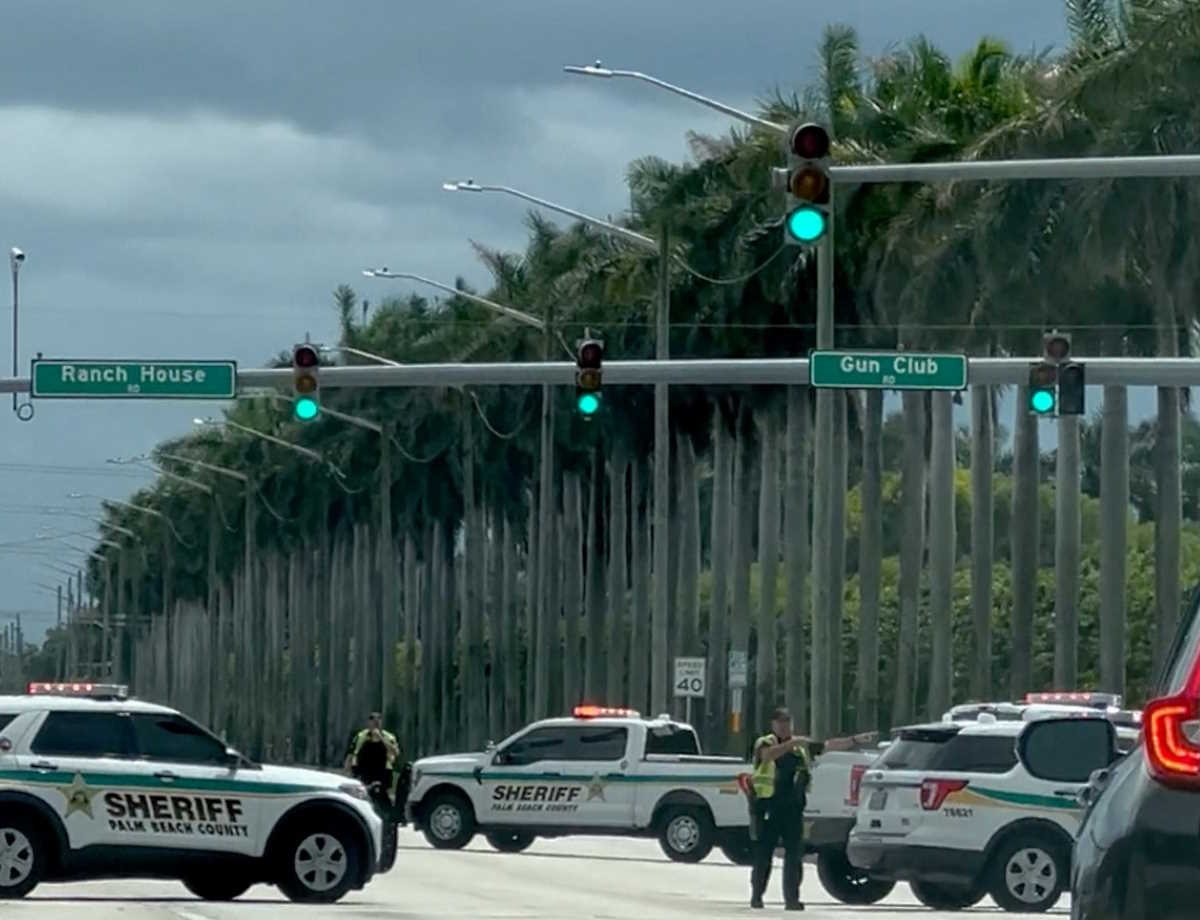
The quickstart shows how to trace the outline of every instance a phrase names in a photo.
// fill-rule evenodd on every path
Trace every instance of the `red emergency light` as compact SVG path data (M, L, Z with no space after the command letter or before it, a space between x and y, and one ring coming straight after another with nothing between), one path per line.
M1120 695L1107 693L1084 691L1052 691L1050 692L1033 692L1025 694L1025 702L1029 704L1042 703L1050 703L1071 704L1093 706L1111 706L1118 707L1122 704Z
M30 682L27 686L27 695L46 695L82 697L98 699L107 698L125 699L129 693L127 685L105 684L98 684L90 682Z
M586 704L573 707L573 717L580 719L620 717L637 718L641 715L636 709L599 706Z

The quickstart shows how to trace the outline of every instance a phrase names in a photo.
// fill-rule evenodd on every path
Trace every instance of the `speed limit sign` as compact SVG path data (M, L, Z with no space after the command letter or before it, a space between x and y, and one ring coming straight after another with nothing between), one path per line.
M674 661L674 696L678 698L701 698L705 696L706 686L706 660L701 657L676 657Z

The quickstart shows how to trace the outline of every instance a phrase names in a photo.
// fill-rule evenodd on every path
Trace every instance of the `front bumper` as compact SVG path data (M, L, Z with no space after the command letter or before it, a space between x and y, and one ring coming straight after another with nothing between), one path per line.
M983 851L962 850L943 847L913 845L900 838L851 834L846 849L848 859L852 865L870 873L872 877L897 881L927 881L948 884L972 883L978 878L984 867L985 855Z

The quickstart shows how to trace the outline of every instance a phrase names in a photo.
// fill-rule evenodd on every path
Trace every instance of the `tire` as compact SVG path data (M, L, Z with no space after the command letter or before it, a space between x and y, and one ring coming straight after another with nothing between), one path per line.
M25 897L37 886L44 874L50 856L45 836L36 822L18 812L6 817L0 814L0 899L15 899Z
M458 850L466 846L475 835L475 821L472 809L469 803L462 795L450 792L444 792L432 797L427 809L424 834L425 838L434 848L446 850Z
M510 853L518 853L527 849L536 839L535 835L522 832L506 831L485 834L485 838L491 847L499 852Z
M390 820L384 822L382 834L382 851L378 867L378 873L384 873L390 870L394 865L397 857L398 843L398 825L394 822Z
M927 882L912 881L910 886L915 897L924 905L934 910L949 911L963 910L975 905L984 895L983 891L973 887L963 887Z
M1070 858L1069 848L1045 834L1015 835L1003 842L997 850L990 866L990 883L988 893L1004 910L1012 912L1041 913L1049 909L1057 903L1068 881Z
M821 850L817 858L817 872L822 885L828 894L843 903L851 905L867 905L876 903L889 895L896 884L889 880L875 879L852 865L843 851Z
M698 863L708 856L714 845L714 830L711 816L706 809L696 806L670 806L662 812L659 823L659 843L664 853L673 861L687 863Z
M289 830L280 852L280 869L279 888L290 901L301 903L334 903L359 884L362 874L364 856L363 847L357 835L344 820L310 819Z
M726 840L718 846L724 856L733 864L741 866L751 866L753 862L753 844L747 835L743 834L731 839Z
M186 877L181 881L190 893L199 898L209 901L231 901L245 893L251 886L251 881L235 873L222 874L215 873L210 875Z

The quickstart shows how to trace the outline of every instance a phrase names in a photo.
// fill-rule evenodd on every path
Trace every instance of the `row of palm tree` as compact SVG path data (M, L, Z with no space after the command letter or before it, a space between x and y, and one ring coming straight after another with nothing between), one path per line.
M495 388L326 391L327 406L388 422L389 480L381 483L381 438L330 419L299 426L271 399L242 399L228 417L318 451L340 474L252 438L203 432L160 446L158 460L178 473L180 456L253 474L248 491L214 478L214 503L163 478L133 501L158 506L208 558L172 551L157 522L112 507L112 522L147 535L118 576L96 562L88 580L117 612L148 611L151 624L121 660L151 657L156 691L182 694L162 650L188 633L234 671L194 669L188 681L245 680L249 723L212 709L230 731L265 722L281 675L353 675L364 706L379 687L399 714L426 694L449 734L410 723L414 744L472 743L584 697L648 705L649 668L667 668L674 655L706 655L710 688L700 717L710 744L742 746L746 723L782 699L810 718L816 734L894 724L946 707L963 672L975 697L1029 690L1040 550L1038 425L1015 400L1008 562L1012 579L1009 686L992 685L998 388L973 387L969 401L971 640L967 660L954 660L951 586L959 562L953 469L959 457L949 394L903 393L900 431L899 616L894 644L881 643L880 572L885 563L883 394L848 394L834 403L834 540L810 554L812 394L806 387L672 389L671 552L666 572L650 567L651 394L642 387L609 388L601 417L585 422L552 392L553 443L538 444L539 391ZM1196 250L1187 220L1195 186L1183 180L861 186L838 193L835 273L837 345L1031 355L1049 327L1071 330L1077 354L1184 354L1191 348ZM1021 55L987 37L957 64L921 37L864 63L853 29L830 26L819 45L820 80L802 94L764 99L761 114L774 121L819 120L833 127L836 159L853 162L1184 152L1195 145L1188 77L1200 57L1200 9L1182 0L1068 1L1073 41L1064 53ZM691 356L795 356L813 345L815 263L808 251L781 247L780 201L767 191L769 169L781 158L776 137L735 130L725 137L691 137L694 162L678 166L650 157L629 165L630 228L671 228L671 354ZM494 279L488 297L550 316L560 341L599 332L611 357L650 358L656 265L649 255L577 224L562 229L533 213L524 253L475 248ZM1124 388L1105 387L1099 449L1081 457L1079 419L1058 420L1054 683L1077 680L1081 472L1098 480L1102 519L1101 683L1125 689L1125 566L1130 499L1128 411ZM542 338L459 297L431 302L415 295L383 302L362 321L354 290L337 290L342 345L407 362L541 359ZM1180 613L1181 392L1161 387L1151 438L1156 571L1154 657L1159 660ZM750 684L739 719L728 720L726 655L729 650L750 653ZM856 558L847 558L846 509L853 486L862 511ZM233 627L171 629L172 610ZM650 656L650 624L667 617L669 648ZM350 596L348 638L322 630ZM259 678L252 655L270 646L282 664ZM846 615L845 574L857 574L857 609ZM668 611L651 610L655 579L669 587ZM855 655L847 659L842 636L853 619ZM540 469L550 470L548 502L536 488ZM296 600L316 592L320 613Z

